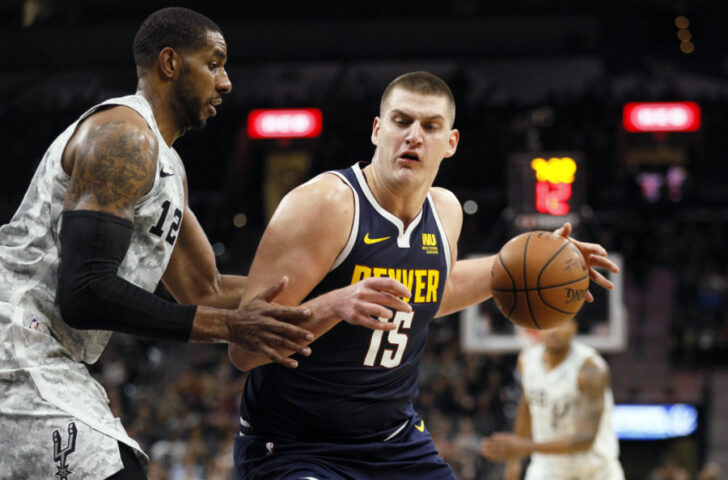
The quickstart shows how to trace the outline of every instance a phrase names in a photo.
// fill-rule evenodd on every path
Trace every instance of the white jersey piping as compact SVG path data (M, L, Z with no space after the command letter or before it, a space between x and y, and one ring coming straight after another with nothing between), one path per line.
M430 203L431 208L433 212L433 216L440 232L441 239L442 239L447 268L447 272L450 273L451 269L451 252L447 235L446 231L443 227L436 209L434 201L432 198L430 193L428 191L427 198Z
M332 271L342 264L351 252L355 244L357 235L358 235L360 210L358 194L345 176L338 172L329 172L336 175L350 187L354 198L354 217L352 226L347 244L337 257L331 267L329 271Z
M422 217L422 209L411 223L410 223L405 230L403 222L380 205L375 198L368 185L361 169L357 163L353 169L360 186L365 196L374 209L384 218L396 226L399 232L397 240L397 244L399 248L409 248L411 233L419 223Z

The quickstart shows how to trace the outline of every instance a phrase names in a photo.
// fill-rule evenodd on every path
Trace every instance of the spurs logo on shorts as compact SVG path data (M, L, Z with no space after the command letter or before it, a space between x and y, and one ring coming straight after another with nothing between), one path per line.
M69 438L65 448L61 448L61 435L59 430L55 430L52 435L54 446L54 459L57 464L58 470L55 475L59 477L59 480L68 480L68 477L72 472L66 462L66 457L75 450L77 430L74 422L71 422L68 427Z

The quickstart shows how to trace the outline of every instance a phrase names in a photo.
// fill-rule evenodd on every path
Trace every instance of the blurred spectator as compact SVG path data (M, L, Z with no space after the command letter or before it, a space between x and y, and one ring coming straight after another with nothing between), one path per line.
M722 469L718 463L714 462L707 462L704 466L700 471L697 476L697 480L721 480Z
M646 480L690 480L690 475L686 469L676 464L670 460L666 460L654 467Z

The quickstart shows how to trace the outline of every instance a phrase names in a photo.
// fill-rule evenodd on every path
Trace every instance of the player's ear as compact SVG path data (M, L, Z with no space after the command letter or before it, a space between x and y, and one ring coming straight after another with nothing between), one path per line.
M459 132L457 129L453 129L450 133L448 141L448 148L446 151L444 158L448 158L453 156L456 152L459 141Z
M374 119L372 130L371 139L372 143L376 146L378 145L378 138L379 132L381 125L381 121L378 115Z
M160 52L158 58L158 65L160 72L164 78L170 79L174 77L180 66L181 59L175 50L170 47L165 47Z

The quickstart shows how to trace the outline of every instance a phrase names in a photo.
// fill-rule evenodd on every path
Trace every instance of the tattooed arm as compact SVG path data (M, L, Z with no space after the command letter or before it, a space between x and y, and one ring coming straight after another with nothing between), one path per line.
M102 329L167 339L232 342L249 351L290 366L292 361L279 355L274 347L284 346L304 355L311 351L304 345L312 338L310 333L292 324L277 320L298 321L309 317L310 311L298 308L277 306L269 303L285 286L285 280L235 309L180 305L165 301L119 277L117 272L130 244L136 202L152 188L156 174L158 151L157 137L138 113L128 107L117 106L95 113L81 123L67 145L62 160L63 169L71 176L65 198L63 218L60 236L62 262L60 267L58 297L62 316L69 325L82 329Z
M579 371L578 382L580 394L576 404L576 432L572 435L546 442L535 442L530 439L515 434L497 433L485 440L481 446L481 450L485 456L494 461L511 460L529 455L533 453L558 454L574 453L590 449L598 432L604 407L604 394L610 383L609 372L606 364L588 359Z
M64 203L64 211L85 210L104 212L133 222L135 203L151 189L155 178L158 149L157 138L140 115L128 107L117 106L96 113L81 123L67 145L62 161L64 170L71 176Z

